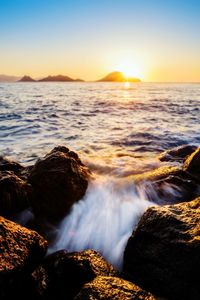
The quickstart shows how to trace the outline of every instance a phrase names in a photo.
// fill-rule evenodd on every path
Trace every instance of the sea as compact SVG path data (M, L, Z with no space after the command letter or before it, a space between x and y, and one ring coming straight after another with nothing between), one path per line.
M56 228L52 228L56 236L54 244L49 247L49 253L61 249L66 249L70 251L78 251L91 248L97 250L110 262L120 270L123 263L123 253L128 239L137 225L140 218L148 207L159 204L150 201L144 190L138 189L134 181L130 181L130 176L154 169L166 163L159 161L158 156L164 151L178 146L190 144L199 146L200 142L200 83L129 83L77 83L21 83L0 83L0 155L9 157L20 162L25 165L32 165L54 147L58 145L64 145L78 153L82 161L89 167L93 174L93 178L83 199L73 205L71 211ZM26 219L25 214L22 219Z

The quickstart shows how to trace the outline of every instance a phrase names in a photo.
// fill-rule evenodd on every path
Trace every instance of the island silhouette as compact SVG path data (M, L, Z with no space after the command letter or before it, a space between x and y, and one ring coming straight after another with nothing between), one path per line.
M36 80L35 80L29 76L26 75L24 76L19 80L17 81L20 82L36 82Z
M122 72L117 71L110 73L101 79L96 82L141 82L141 80L139 78L127 77L123 74L123 72Z
M74 79L66 75L50 75L46 77L38 79L35 79L30 76L26 75L24 75L20 80L20 78L16 76L0 75L0 82L84 82L84 80L77 78L79 79ZM131 77L127 77L123 74L124 73L119 71L115 71L108 74L104 77L98 80L92 82L140 82L142 81L138 78Z

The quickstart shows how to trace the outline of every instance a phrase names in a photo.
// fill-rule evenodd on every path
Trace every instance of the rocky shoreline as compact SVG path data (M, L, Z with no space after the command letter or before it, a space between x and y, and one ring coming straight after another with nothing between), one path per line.
M76 153L63 146L59 146L55 148L43 158L39 159L34 166L24 167L20 164L2 157L0 159L0 299L10 299L14 297L22 299L73 299L77 300L142 299L200 299L199 273L200 265L200 148L188 145L168 151L160 156L160 161L170 161L171 165L131 177L138 187L145 186L146 190L153 188L155 192L149 199L161 205L152 207L145 212L136 228L129 239L124 254L124 264L121 274L97 252L91 249L79 252L70 253L63 250L47 255L47 249L53 238L47 234L47 224L56 224L69 212L72 205L81 199L86 192L89 180L93 180L89 168L83 164ZM25 209L30 209L32 213L32 218L22 226L18 224L19 216ZM179 161L179 166L172 164ZM177 193L171 193L172 188Z

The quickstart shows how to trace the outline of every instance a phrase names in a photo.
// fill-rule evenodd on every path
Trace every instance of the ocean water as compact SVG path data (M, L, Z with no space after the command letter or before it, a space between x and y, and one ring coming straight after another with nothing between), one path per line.
M78 152L83 162L89 166L96 178L90 184L87 192L84 198L73 206L70 214L64 218L58 228L54 228L57 234L57 239L50 251L64 248L70 251L92 248L98 250L111 262L120 269L123 258L123 253L127 240L142 214L148 206L156 204L148 201L145 191L138 190L136 186L127 179L129 175L140 173L157 167L163 164L157 159L158 154L170 148L186 144L200 145L200 84L146 83L132 84L128 87L123 83L2 83L0 87L0 154L16 159L26 165L30 165L57 145L64 145Z

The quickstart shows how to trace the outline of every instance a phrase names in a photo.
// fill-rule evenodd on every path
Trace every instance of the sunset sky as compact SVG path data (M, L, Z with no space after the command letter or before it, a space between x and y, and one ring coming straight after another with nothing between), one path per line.
M17 75L21 76L25 74L35 77L40 77L48 75L63 74L76 78L78 77L87 80L97 80L113 70L129 71L130 75L141 77L144 81L200 81L200 0L179 1L139 0L70 0L0 0L0 74Z

